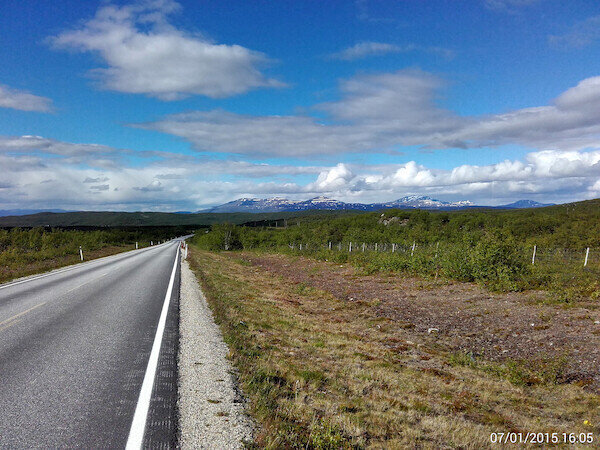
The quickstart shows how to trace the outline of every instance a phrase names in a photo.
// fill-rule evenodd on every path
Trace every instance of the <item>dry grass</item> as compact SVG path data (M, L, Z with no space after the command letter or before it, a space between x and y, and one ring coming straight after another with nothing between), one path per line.
M12 267L4 266L0 266L0 283L4 283L17 278L45 272L66 266L79 263L80 259L79 254L71 255L27 263ZM130 250L132 250L132 245L126 246L108 246L97 250L87 251L84 256L86 260L90 260L115 254Z
M518 369L471 360L468 355L454 354L429 343L420 342L410 326L403 326L375 315L377 302L340 300L328 293L306 285L293 285L260 269L226 257L192 248L191 263L200 280L230 349L230 356L239 372L241 387L250 400L251 412L261 427L255 444L261 448L490 448L489 433L504 431L541 432L596 432L597 439L600 420L600 398L579 386L568 384L536 383L530 386L520 380Z

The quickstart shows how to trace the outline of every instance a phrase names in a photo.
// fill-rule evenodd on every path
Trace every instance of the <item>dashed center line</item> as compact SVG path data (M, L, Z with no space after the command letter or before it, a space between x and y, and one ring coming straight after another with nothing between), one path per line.
M47 303L48 302L43 302L17 314L1 322L0 323L0 331L1 331L15 324L15 323L19 321L15 319L17 319L31 311Z

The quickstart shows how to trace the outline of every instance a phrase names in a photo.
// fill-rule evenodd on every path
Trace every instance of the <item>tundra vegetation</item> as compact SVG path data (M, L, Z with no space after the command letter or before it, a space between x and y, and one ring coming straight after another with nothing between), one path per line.
M140 227L100 229L56 229L38 227L26 229L19 228L5 229L0 229L0 283L19 277L33 274L75 263L80 261L79 249L80 245L86 260L134 249L137 241L140 248L150 245L151 241L156 242L180 235L186 231L182 228L172 227Z
M189 261L200 280L229 348L243 390L249 399L250 411L260 427L254 444L259 448L492 448L491 432L569 433L593 433L596 440L600 431L600 375L597 365L600 331L599 287L600 200L533 210L436 212L400 210L351 215L308 217L297 220L255 222L251 226L215 225L193 237ZM592 248L587 267L582 267L586 248ZM533 246L537 248L536 265L532 264Z
M300 282L289 274L302 273L308 281L328 277L326 271L349 271L350 286L362 281L353 268L287 255L261 255L254 252L208 252L191 245L189 259L203 286L204 291L230 350L230 357L237 371L241 388L249 400L249 411L259 425L255 439L255 448L471 448L497 448L490 441L491 432L592 433L598 436L600 417L600 399L587 378L572 379L567 368L571 359L560 352L544 354L536 350L535 357L525 360L509 358L491 359L485 355L453 347L446 338L450 332L459 341L467 340L468 330L429 330L418 323L426 319L417 317L409 322L384 313L390 307L385 300L366 295L356 299L335 291L339 277L320 288L312 281ZM451 303L454 308L472 308L471 300L443 297L439 301ZM559 305L532 305L543 313ZM386 277L378 273L367 278L380 278L385 285ZM270 270L257 263L257 259L270 263ZM600 327L587 319L585 327ZM277 268L288 266L284 275ZM486 317L493 323L493 314Z
M448 212L393 210L376 213L350 214L334 217L306 217L299 220L279 221L266 221L258 224L264 226L234 226L230 224L214 224L210 232L199 234L194 241L205 250L249 250L308 255L320 259L343 263L348 262L369 272L382 271L399 271L429 277L442 277L466 282L476 281L495 291L514 291L530 289L542 289L548 291L552 301L567 302L600 297L600 200L589 201L536 209L504 211L484 210ZM587 267L583 267L587 247L591 249ZM536 262L532 265L533 247L536 246ZM347 251L352 242L352 252Z

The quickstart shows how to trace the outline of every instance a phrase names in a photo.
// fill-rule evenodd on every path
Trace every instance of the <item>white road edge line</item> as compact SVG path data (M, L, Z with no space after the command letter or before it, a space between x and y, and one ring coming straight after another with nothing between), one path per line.
M144 378L134 415L126 446L126 450L137 450L142 447L146 424L154 381L156 373L163 336L175 278L179 253L179 245L178 245L174 263L160 318Z

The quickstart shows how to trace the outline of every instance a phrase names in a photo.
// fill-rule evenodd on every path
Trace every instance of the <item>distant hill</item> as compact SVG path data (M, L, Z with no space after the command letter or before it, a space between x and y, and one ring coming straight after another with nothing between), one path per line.
M357 203L347 203L323 197L318 197L303 201L296 201L279 198L265 199L242 199L227 203L205 211L194 213L183 211L172 213L150 212L114 212L92 211L68 212L40 212L33 214L16 215L0 217L0 227L47 227L101 227L132 226L209 226L213 224L227 222L236 224L261 222L295 217L356 212L362 212L390 209L421 209L437 211L453 211L474 208L507 209L538 208L546 205L528 200L523 200L507 205L493 207L477 206L468 201L448 202L437 200L424 196L407 196L392 202L367 204ZM27 210L15 210L23 212Z
M59 213L68 212L67 210L57 209L46 209L42 210L36 209L12 209L8 210L0 210L0 217L11 216L15 216L30 215L39 213L44 212L48 212Z
M302 201L290 200L283 198L269 198L265 199L255 198L243 198L199 212L208 213L261 212L305 211L310 210L346 210L373 211L387 209L415 209L438 210L452 210L470 208L486 208L490 206L476 205L467 200L451 202L437 200L427 196L409 195L391 202L366 204L360 203L348 203L324 197L317 197ZM539 203L531 200L521 200L514 203L492 207L498 209L537 208L551 205Z
M213 224L226 222L238 224L260 220L275 220L308 215L331 214L331 211L305 211L270 213L226 213L222 214L208 213L171 213L149 212L106 212L98 211L94 212L86 211L82 212L50 213L46 212L29 215L0 217L0 227L110 227L149 226L209 226Z

